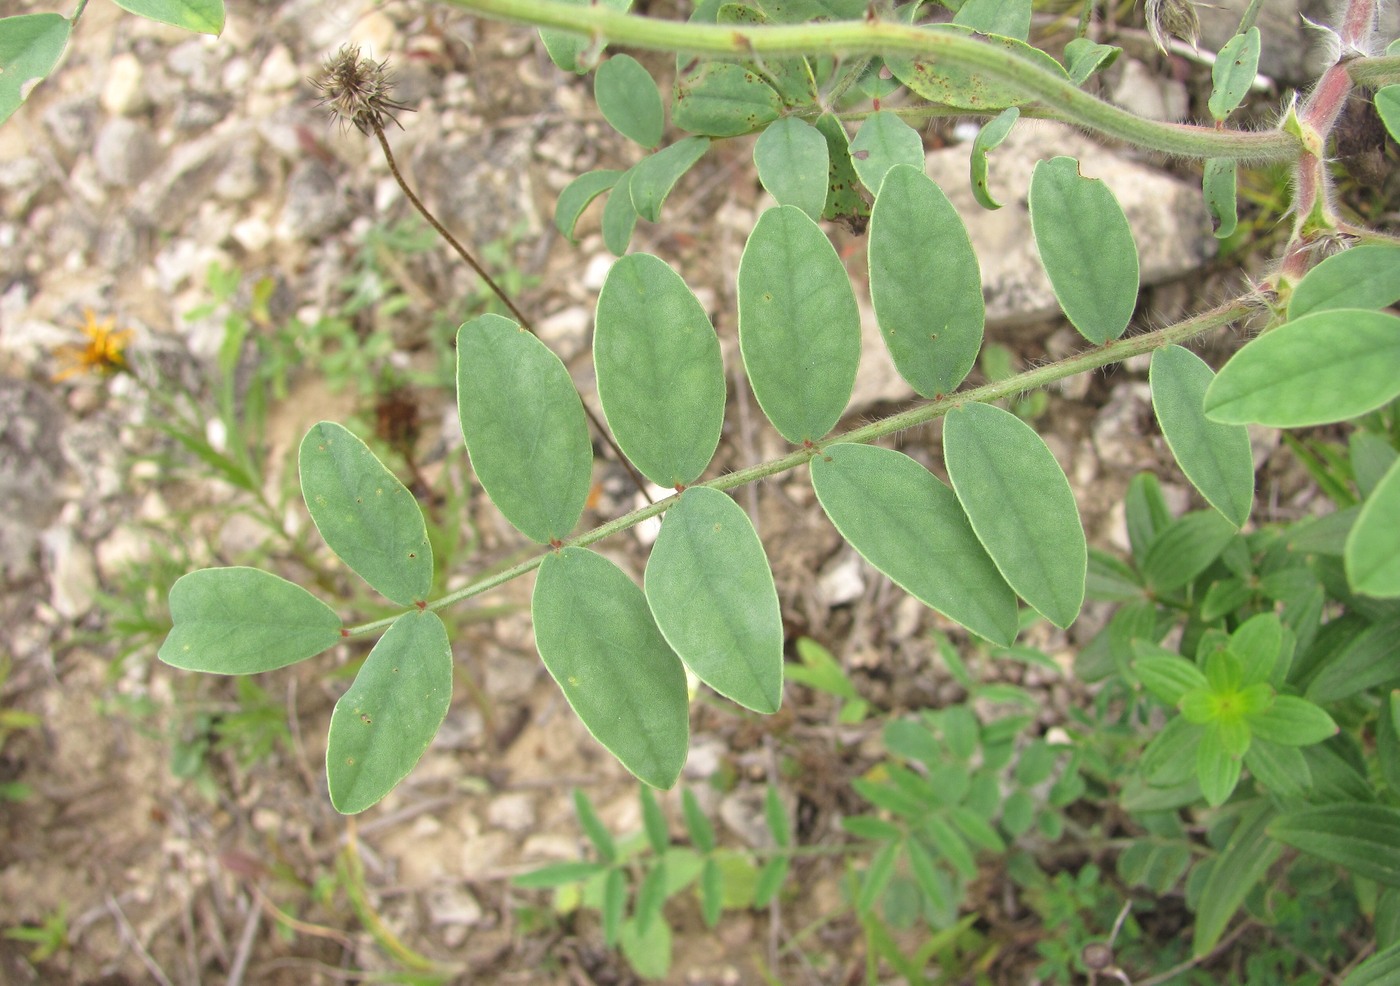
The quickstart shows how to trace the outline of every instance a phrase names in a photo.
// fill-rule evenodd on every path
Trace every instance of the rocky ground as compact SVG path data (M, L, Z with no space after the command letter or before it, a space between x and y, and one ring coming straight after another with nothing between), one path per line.
M573 247L552 229L553 199L575 174L637 159L591 105L588 82L559 74L529 31L481 22L434 5L269 0L232 6L223 38L192 37L95 3L85 14L64 63L0 133L0 656L0 712L24 713L0 747L0 782L25 786L0 806L0 928L66 917L65 945L50 959L31 962L32 945L0 939L0 983L331 983L398 966L386 940L465 969L461 982L631 982L590 921L540 918L544 897L510 888L507 876L583 852L569 790L587 790L615 832L640 827L635 786L576 721L534 654L527 614L529 579L510 584L457 616L458 697L438 740L402 788L351 825L332 812L323 789L323 737L350 648L244 684L174 672L154 660L169 581L194 566L251 561L341 585L295 504L280 506L286 456L313 420L353 421L397 447L414 479L440 497L464 476L449 375L451 331L484 307L480 286L431 240L386 238L411 214L372 142L328 123L307 80L324 56L350 41L392 60L400 100L415 109L390 136L407 173L444 222L510 275L546 339L586 383L591 308L609 261L591 209ZM1034 264L1024 204L1030 165L1038 155L1071 153L1114 188L1135 226L1147 284L1138 322L1154 326L1226 296L1244 276L1220 259L1190 173L1100 147L1071 131L1045 124L1020 127L997 154L992 180L1008 207L990 214L972 204L957 127L929 128L929 170L967 214L987 285L990 336L1025 364L1077 348ZM960 699L927 634L936 620L859 561L823 520L801 475L741 492L771 555L789 629L832 648L877 708L898 711ZM760 802L780 745L809 772L787 786L811 843L837 839L843 781L869 761L871 730L833 732L828 706L795 686L775 726L699 702L685 777L736 846L763 839ZM1121 544L1120 495L1132 474L1170 461L1151 420L1144 365L1130 365L1055 392L1040 425L1071 478L1095 543ZM664 226L641 225L632 245L671 261L708 306L735 368L733 270L762 201L745 138L719 144L668 201ZM811 864L785 909L727 917L714 937L682 910L674 979L691 983L749 983L798 928L840 905L839 866ZM283 537L271 537L244 496L208 473L169 434L169 406L199 408L197 436L219 445L218 392L229 377L274 392L260 459ZM1105 85L1141 113L1194 113L1202 70L1179 58L1165 64L1130 34L1132 50ZM85 310L132 331L131 373L56 381L55 349L78 340ZM471 538L450 561L456 583L515 557L526 547L485 503L469 504ZM747 465L784 448L761 426L738 375L717 470ZM865 417L911 398L871 334L851 418ZM834 982L862 968L850 927L833 925L813 948L836 957L820 971L787 958L775 964L786 982ZM1306 510L1296 478L1262 435L1257 450L1275 510ZM1302 44L1280 46L1261 69L1280 85L1306 77ZM242 310L262 342L219 364L230 314ZM621 471L604 469L593 522L630 506ZM1042 675L1047 725L1074 699L1068 678ZM363 862L363 909L346 892L345 847ZM859 284L864 241L832 231ZM642 554L630 536L609 543L608 553L637 572ZM1067 660L1082 637L1042 633L1036 643ZM900 436L901 448L933 460L937 433ZM222 306L210 266L236 273ZM334 317L368 298L339 335ZM678 800L663 801L680 835ZM371 355L345 362L349 342Z

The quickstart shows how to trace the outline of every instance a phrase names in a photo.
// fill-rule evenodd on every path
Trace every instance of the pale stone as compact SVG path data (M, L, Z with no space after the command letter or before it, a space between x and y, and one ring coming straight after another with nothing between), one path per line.
M114 56L109 63L107 76L100 99L101 107L114 116L128 116L141 112L150 104L144 88L144 69L142 63L134 54L123 52Z

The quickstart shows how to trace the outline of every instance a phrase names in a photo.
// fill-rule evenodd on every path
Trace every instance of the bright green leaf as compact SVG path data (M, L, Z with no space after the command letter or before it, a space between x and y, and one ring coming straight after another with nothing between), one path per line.
M972 369L982 342L985 313L978 262L962 220L942 190L918 168L899 164L886 173L870 223L869 270L871 299L882 334L900 375L922 396L933 397L951 393Z
M811 461L811 478L823 509L841 534L864 558L916 598L989 640L1008 646L1016 635L1016 598L978 538L956 496L924 467L900 452L871 446L834 443Z
M686 490L667 512L645 570L645 593L656 623L673 650L699 679L742 706L763 713L776 712L782 698L783 630L777 593L763 548L746 513L726 494L704 486Z
M715 839L713 827L701 808L693 792L687 787L682 793L682 808L687 830L695 847L703 853L709 854L715 847Z
M584 790L576 788L572 790L572 800L576 816L584 833L597 852L602 861L613 864L617 859L617 850L615 842L610 831L600 818L591 799Z
M324 421L312 426L300 445L299 464L302 493L310 514L327 545L351 568L383 596L403 606L425 599L433 580L433 555L422 510L410 492L359 438L337 423Z
M826 235L805 213L790 205L765 211L752 231L738 270L738 330L742 355L756 399L767 417L788 441L797 444L821 439L837 423L852 393L861 351L860 315L847 272Z
M827 141L823 134L810 124L795 115L781 119L764 129L755 143L753 153L760 182L779 204L796 207L814 220L820 218L827 200L829 167Z
M1284 628L1277 614L1270 612L1256 614L1244 622L1231 634L1229 649L1240 661L1242 672L1242 683L1248 685L1272 681L1284 644Z
M634 913L634 918L639 934L645 936L659 916L666 898L667 878L667 869L664 857L653 862L642 881L638 890Z
M1208 728L1197 750L1197 775L1201 786L1202 794L1210 806L1217 807L1225 802L1238 784L1242 765L1241 758L1229 752L1219 737L1219 729Z
M1076 159L1061 156L1035 164L1029 192L1029 208L1036 247L1055 294L1071 323L1089 341L1099 346L1121 337L1133 315L1139 288L1138 253L1127 219L1112 192L1102 180L1082 176Z
M1346 541L1344 559L1347 578L1354 591L1378 598L1393 598L1400 595L1400 460L1391 467L1366 501Z
M1353 968L1341 982L1341 986L1390 986L1400 980L1400 943L1395 943L1375 953L1359 965ZM1400 133L1400 126L1391 126L1392 133ZM1400 85L1388 88L1400 89ZM1400 123L1398 116L1396 123Z
M713 929L717 923L722 912L724 896L723 889L723 875L721 869L713 858L707 858L700 878L702 915L707 927Z
M893 874L894 866L900 846L895 842L882 847L871 860L870 864L863 877L860 892L855 905L858 914L864 914L870 911L879 899Z
M755 908L767 907L780 889L787 876L790 865L790 858L785 855L777 855L770 858L760 870L755 883L752 903Z
M1001 205L991 196L988 181L988 153L1002 143L1009 134L1020 113L1018 107L1010 107L983 124L974 140L970 157L970 171L973 194L980 205L989 210L1000 209Z
M327 742L326 765L330 798L335 809L344 814L357 814L378 802L408 775L431 743L445 717L451 701L453 681L453 658L445 626L435 613L414 610L401 615L381 637L332 712Z
M0 123L5 122L28 97L34 87L51 73L65 50L72 28L70 20L56 13L37 13L0 18L0 102Z
M1269 836L1305 852L1345 867L1358 877L1374 880L1387 886L1400 886L1400 809L1392 806L1367 803L1338 803L1300 809L1279 816L1269 827Z
M461 326L457 336L457 384L459 419L475 474L490 498L510 523L532 540L544 544L566 539L580 519L590 488L592 471L592 447L582 403L565 366L544 343L509 319L488 313Z
M770 783L765 791L765 818L769 831L773 837L775 845L782 848L789 848L792 844L792 831L786 810L776 787Z
M1306 746L1321 742L1337 734L1338 726L1322 708L1302 698L1279 694L1268 708L1248 715L1246 719L1252 732L1262 738L1284 746Z
M902 120L897 113L887 110L880 110L867 117L861 124L850 144L850 154L853 165L862 182L872 195L876 195L887 172L896 165L905 164L923 172L925 161L923 142L919 133Z
M1133 663L1133 668L1145 686L1169 706L1176 707L1189 690L1207 688L1206 677L1195 664L1178 656L1161 652L1160 648L1139 641L1133 650L1139 655Z
M1204 166L1202 184L1204 198L1211 217L1215 238L1224 239L1234 234L1238 224L1237 195L1237 162L1233 159L1212 158L1207 160Z
M621 934L627 895L626 876L619 867L609 870L605 878L603 902L601 910L605 944L609 947L616 945Z
M130 12L156 21L199 33L217 36L222 32L225 21L225 12L222 0L114 0L118 6Z
M1288 302L1289 319L1297 319L1309 313L1342 308L1383 309L1400 300L1400 247L1376 244L1357 246L1326 258L1310 270L1293 289Z
M1252 27L1246 32L1232 37L1220 50L1212 68L1213 89L1208 104L1212 116L1218 121L1224 121L1244 99L1254 82L1257 73L1261 44L1261 35L1258 27Z
M249 674L282 668L325 651L341 640L341 620L331 608L301 587L264 571L245 567L201 569L178 578L169 592L169 607L173 626L157 655L167 665L186 670L225 674Z
M1230 423L1255 423L1282 428L1302 427L1342 421L1374 410L1400 395L1400 318L1379 312L1359 309L1337 309L1310 313L1254 339L1228 361L1207 391L1205 409L1212 420Z
M704 154L710 142L706 137L687 137L645 158L631 169L628 189L634 208L640 217L651 222L659 221L661 208L666 198L679 180Z
M595 100L601 113L611 126L624 136L646 148L653 148L661 141L664 124L664 112L659 92L649 72L633 56L617 53L600 64L595 73Z
M718 443L726 399L726 386L718 339L702 306L676 272L661 259L644 253L621 257L609 271L597 302L594 352L599 400L619 447L646 477L662 487L689 485L705 470Z
M571 861L552 864L515 876L510 880L513 886L523 889L546 889L583 881L606 871L607 867L603 864L590 862Z
M1375 107L1388 132L1393 140L1400 142L1400 85L1389 85L1383 87L1375 93L1374 100Z
M944 427L944 453L950 479L975 532L1007 582L1024 600L1058 627L1068 627L1077 615L1083 600L1087 567L1087 545L1073 493L1054 456L1036 432L1011 413L990 405L972 403L948 413Z
M639 788L639 795L645 832L652 850L658 856L666 852L670 844L669 829L662 811L651 788L642 784Z
M560 194L556 204L554 217L556 228L572 243L576 243L574 231L581 214L593 200L616 185L624 172L615 170L601 169L584 173L571 181Z
M656 627L642 591L616 565L588 550L570 547L546 556L539 569L532 601L536 645L545 664L589 732L641 780L665 789L673 785L685 760L688 744L688 697L683 666Z

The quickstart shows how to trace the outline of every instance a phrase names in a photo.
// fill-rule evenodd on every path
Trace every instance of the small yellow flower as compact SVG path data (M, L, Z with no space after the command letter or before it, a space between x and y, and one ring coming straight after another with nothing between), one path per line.
M80 328L89 340L84 344L65 344L55 349L55 355L70 364L53 376L55 381L61 381L87 372L102 375L127 370L127 364L123 351L134 334L133 330L114 330L115 318L99 323L91 309L85 309L85 324Z

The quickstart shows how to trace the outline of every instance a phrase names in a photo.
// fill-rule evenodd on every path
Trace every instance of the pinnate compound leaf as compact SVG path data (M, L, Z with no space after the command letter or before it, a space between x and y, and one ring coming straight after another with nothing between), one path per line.
M822 508L839 532L865 559L916 598L988 640L1009 647L1017 633L1016 597L980 542L956 496L925 468L901 452L870 446L840 443L829 446L811 461L811 479Z
M621 449L646 477L663 488L689 485L705 470L718 444L726 398L726 385L718 340L702 306L678 274L661 259L644 253L621 257L610 269L597 301L594 352L599 398L609 425Z
M1019 107L1010 107L983 125L973 143L970 159L971 186L974 196L980 205L989 210L1000 209L1001 205L991 196L988 184L988 153L1005 140L1019 116Z
M709 145L709 139L702 137L687 137L647 157L632 168L628 187L634 208L640 217L651 222L659 221L662 204L681 177L702 157Z
M1291 320L1313 312L1342 308L1385 308L1400 300L1400 248L1388 245L1360 245L1326 258L1309 271L1296 286L1289 298L1288 315Z
M34 87L51 73L61 57L71 34L72 26L68 19L56 13L37 13L0 18L0 102L0 123L6 121L27 98Z
M1374 104L1377 112L1393 140L1400 142L1400 85L1388 85L1377 91L1374 98Z
M199 33L217 36L222 32L225 20L225 10L222 0L114 0L118 6L130 12L156 21Z
M878 193L881 183L889 169L898 164L905 164L922 171L925 163L923 142L919 133L903 121L898 114L888 110L881 110L864 119L849 146L853 165L863 184L874 195Z
M1223 239L1233 235L1238 225L1237 198L1237 162L1232 159L1213 158L1206 161L1204 166L1202 184L1204 198L1211 218L1216 238Z
M622 135L648 149L660 143L664 126L664 113L660 95L650 73L632 56L618 53L600 64L595 73L595 100L606 121Z
M1251 27L1246 33L1233 36L1221 49L1212 68L1213 90L1209 99L1209 110L1216 121L1223 121L1238 107L1248 93L1256 76L1261 46L1261 35L1258 27Z
M693 134L714 137L732 137L758 130L778 119L782 110L782 98L761 76L744 66L727 62L710 61L677 72L672 112L674 125Z
M833 246L815 222L793 205L765 210L749 237L738 271L738 325L741 353L758 404L782 436L794 444L821 439L837 423L852 393L861 351L860 317L850 280Z
M334 611L302 587L261 570L246 567L208 568L185 574L174 583L168 598L173 627L157 654L162 663L185 670L224 674L248 674L278 669L321 653L340 641L342 622Z
M1029 208L1035 244L1055 295L1072 324L1089 341L1100 346L1121 336L1127 327L1136 304L1139 285L1138 253L1125 213L1103 180L1081 176L1076 159L1061 156L1035 164L1029 192Z
M1164 437L1183 472L1209 503L1238 528L1243 526L1251 511L1254 494L1254 469L1247 429L1243 426L1220 424L1206 418L1203 408L1205 395L1214 375L1205 362L1188 350L1178 346L1169 346L1155 352L1151 358L1150 381L1153 406Z
M591 485L592 447L582 403L565 366L544 343L509 319L489 313L461 326L457 338L457 381L459 418L476 478L508 521L533 541L544 544L565 539L579 522Z
M1391 806L1360 802L1331 804L1301 809L1283 814L1273 821L1268 830L1270 837L1310 854L1345 867L1355 875L1374 880L1387 886L1400 886L1400 809Z
M331 802L342 814L356 814L376 804L409 774L433 740L451 703L453 658L445 626L434 612L413 610L398 617L377 643L333 711L328 735L327 774Z
M954 488L976 534L1009 585L1038 612L1060 628L1068 627L1078 614L1084 595L1087 570L1087 543L1073 493L1052 453L1035 431L1011 413L990 405L972 403L949 413L944 421L944 459Z
M302 493L312 518L329 548L381 595L403 606L425 599L433 579L433 557L422 509L407 489L359 438L337 423L324 421L312 426L300 445L299 464Z
M601 169L584 173L571 181L562 191L556 204L554 217L556 227L571 243L575 243L574 231L581 214L593 200L616 185L623 172L609 169Z
M1193 954L1198 958L1206 956L1214 949L1230 920L1246 898L1281 854L1282 849L1265 831L1275 814L1266 802L1258 801L1246 809L1224 849L1214 862L1199 899L1192 943Z
M1400 395L1400 318L1380 312L1350 308L1312 312L1254 339L1229 360L1206 391L1205 412L1211 420L1228 423L1254 423L1281 428L1304 427L1342 421L1376 409Z
M1344 552L1344 562L1348 580L1355 591L1378 598L1392 598L1400 596L1400 519L1400 461L1396 461L1389 469L1367 499L1346 541Z
M820 218L827 200L829 165L827 142L823 134L810 124L794 115L779 120L765 129L756 140L753 153L759 178L764 187L780 205L796 207L814 220Z
M634 775L655 787L668 788L675 782L684 763L688 745L688 699L684 668L657 628L643 593L614 563L586 549L568 547L546 556L540 566L531 604L536 642L540 656L585 727Z
M972 369L982 342L985 313L978 262L962 220L941 189L918 168L898 164L886 174L871 217L869 252L870 295L881 331L899 374L924 398L951 393Z
M645 593L656 623L673 650L701 681L742 706L761 713L774 713L781 703L783 630L777 593L763 548L746 513L728 495L704 486L687 489L667 512L645 570Z

